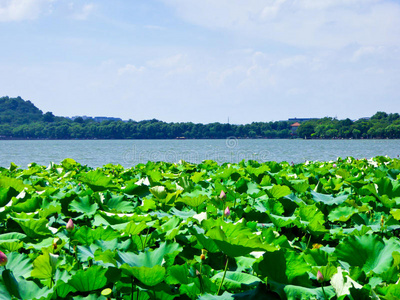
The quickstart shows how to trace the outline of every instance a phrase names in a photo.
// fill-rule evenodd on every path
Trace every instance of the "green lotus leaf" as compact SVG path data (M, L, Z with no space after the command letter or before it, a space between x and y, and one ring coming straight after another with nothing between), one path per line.
M268 282L272 280L278 283L285 284L290 284L294 282L298 277L302 277L306 276L306 282L308 281L308 277L307 272L311 271L311 267L306 262L303 255L298 255L296 252L282 249L274 252L265 252L261 260L255 263L254 268L256 272L264 278L268 276Z
M261 282L262 280L256 276L240 272L227 271L223 282L223 287L228 290L242 290L245 288L249 288L250 286L254 286L258 284L258 282ZM215 281L218 285L221 283L223 276L224 278L224 273L223 271L218 273L211 278L211 280Z
M201 194L201 192L196 190L196 191L190 193L186 193L182 194L182 198L178 198L177 202L182 202L192 207L197 207L199 206L209 199L209 197L205 194Z
M90 228L86 226L81 226L78 230L74 232L73 236L73 240L77 240L80 244L88 245L92 244L95 240L102 240L106 241L116 239L114 238L120 237L120 232L119 234L116 230L115 232L111 227L102 228L104 227L99 227L95 229Z
M288 186L284 186L277 184L278 185L274 185L271 189L267 190L273 198L278 199L282 198L291 194L292 193L289 187Z
M125 263L132 267L139 267L144 266L150 268L156 265L162 265L164 260L167 264L172 263L174 259L183 249L178 243L172 243L162 242L157 249L151 251L147 250L139 254L135 254L131 252L118 252L117 256L118 256L117 260L120 265L125 264Z
M149 190L148 186L142 184L137 186L136 181L133 182L127 182L125 187L121 188L121 191L126 194L131 195L136 195L140 197L143 197L149 194Z
M1 176L0 179L0 188L4 188L6 189L11 187L12 188L19 193L21 192L26 188L32 190L32 187L23 183L23 181L19 179Z
M139 223L137 223L133 221L130 221L122 231L130 235L136 235L140 233L145 229L149 227L148 226L145 221L143 221Z
M43 218L39 219L25 219L13 218L14 221L19 224L19 225L27 236L31 238L41 238L52 235L52 234L48 227L47 228L48 222L48 220Z
M97 169L97 170L81 174L78 178L81 182L86 183L89 187L95 191L101 191L109 189L115 189L116 187L113 183L111 178L105 175L101 170Z
M90 260L95 258L95 254L96 250L100 248L100 247L94 244L89 245L91 246L77 246L77 256L80 262L86 262Z
M27 237L26 236L26 235L22 233L16 232L10 232L8 233L0 234L0 244L4 242L16 242L21 240Z
M275 251L279 249L274 245L263 243L257 235L250 236L242 234L239 234L234 237L227 237L224 232L220 227L215 227L207 232L206 235L211 238L222 252L231 257L243 256L248 254L254 251Z
M45 253L45 254L38 256L33 262L33 269L31 273L31 276L35 278L42 279L49 279L53 278L56 268L58 255L48 254L50 253Z
M331 299L334 295L335 297L335 292L333 288L331 286L327 287L325 287L323 291L321 287L315 288L311 288L300 286L291 285L287 285L282 287L283 290L285 294L286 299L289 300L300 300L319 299L323 300L324 299Z
M165 268L159 265L156 265L152 267L144 267L146 266L138 267L131 267L126 264L125 264L120 267L125 271L125 272L132 276L133 276L147 286L154 286L160 283L164 280L166 272Z
M85 197L80 197L70 203L69 208L72 211L80 213L88 217L92 217L96 212L98 208L99 208L97 203L94 203L90 196L83 196Z
M68 158L64 159L61 163L61 165L62 165L64 169L69 170L73 169L74 167L75 169L78 164L75 160L70 158Z
M104 210L110 211L113 212L120 212L124 213L127 212L131 212L134 210L134 206L132 201L127 201L125 195L112 195L108 193L106 197L103 200L102 206ZM108 209L104 209L104 205L106 208Z
M346 201L348 199L348 195L345 194L335 197L332 195L323 194L312 191L311 190L311 194L314 201L317 202L322 203L329 206L334 205L339 205Z
M17 298L17 299L21 299L18 282L15 277L13 273L10 269L5 269L2 273L2 280L3 278L4 285L6 288L7 294L8 294ZM12 297L11 297L7 299L12 299Z
M156 199L161 200L165 199L166 198L168 193L167 192L164 186L155 186L151 188L150 187L150 192L154 195Z
M189 276L189 269L187 264L183 264L185 265L176 265L170 266L167 270L167 275L166 280L165 278L167 284L188 284L190 283Z
M372 271L376 274L380 274L388 270L391 266L393 262L393 257L392 255L394 251L400 252L400 244L394 237L388 240L384 240L378 236L374 235L365 235L363 236L351 236L346 239L337 246L334 253L339 260L346 262L353 268L355 267L359 267L367 274Z
M25 278L31 277L30 276L33 268L31 259L27 255L23 253L12 252L7 255L8 259L7 266L8 269L12 270L15 277L19 277L21 276Z
M351 218L355 213L358 213L358 209L357 209L353 207L346 206L342 206L334 209L329 213L328 217L329 221L334 222L336 221L345 222Z
M87 292L97 290L104 287L107 284L108 280L106 276L107 269L100 266L95 265L88 268L84 270L80 270L74 274L71 278L67 283L78 291L81 292Z

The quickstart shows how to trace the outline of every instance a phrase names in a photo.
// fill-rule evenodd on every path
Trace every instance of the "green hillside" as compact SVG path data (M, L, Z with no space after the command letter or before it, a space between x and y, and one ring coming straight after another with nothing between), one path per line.
M33 103L29 101L24 101L21 97L13 98L6 96L0 98L0 124L11 124L15 125L28 124L34 122L43 121L43 112L36 107Z

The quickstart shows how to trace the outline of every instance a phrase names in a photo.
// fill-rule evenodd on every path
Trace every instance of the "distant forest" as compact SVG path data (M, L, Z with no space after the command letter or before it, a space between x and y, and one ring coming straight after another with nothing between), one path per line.
M205 124L195 124L190 122L174 123L168 123L154 119L141 121L123 121L109 120L97 122L92 119L75 118L74 120L64 117L55 116L50 112L43 113L31 101L24 101L21 97L11 98L6 96L0 98L0 139L7 139L174 139L178 138L199 139L221 139L233 136L239 138L300 138L331 139L342 138L346 139L395 138L400 138L400 117L398 113L392 113L378 112L371 117L353 121L349 119L341 120L334 118L327 117L320 119L314 119L303 122L296 130L291 126L294 122L286 121L264 122L254 122L250 124L240 125L215 123Z

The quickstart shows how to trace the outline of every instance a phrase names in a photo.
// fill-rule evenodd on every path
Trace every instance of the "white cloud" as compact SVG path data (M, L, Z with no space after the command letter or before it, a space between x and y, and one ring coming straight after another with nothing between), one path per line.
M135 67L137 66L130 64L128 64L123 67L118 69L118 75L131 74L135 74L143 72L145 69L146 68L142 66L138 67Z
M225 30L267 41L271 40L299 47L315 47L340 48L350 44L369 45L384 45L400 46L400 3L388 0L325 0L321 1L311 0L249 0L245 1L239 0L206 0L202 1L192 0L162 0L175 9L178 15L188 22L214 30Z
M150 67L155 68L169 68L174 67L181 63L186 58L181 54L178 54L164 58L161 58L148 61L147 63Z
M95 11L96 7L93 3L89 3L82 6L77 9L76 10L72 15L73 18L79 20L85 20ZM70 9L75 10L75 6L72 2L70 5Z
M52 0L0 0L0 22L19 21L36 19L45 9L46 5L48 6L49 12L51 8L50 3L51 5Z

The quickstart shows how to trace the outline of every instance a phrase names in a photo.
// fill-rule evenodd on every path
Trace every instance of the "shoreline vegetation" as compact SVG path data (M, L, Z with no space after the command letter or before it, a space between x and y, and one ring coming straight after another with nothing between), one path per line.
M154 119L150 120L136 121L131 120L123 121L116 118L100 118L105 120L100 122L92 118L77 117L73 119L64 117L55 116L50 112L44 113L31 102L24 100L20 97L12 98L6 96L0 98L0 139L7 140L37 140L112 139L223 139L233 136L240 139L291 139L295 138L318 139L396 139L400 138L400 114L393 113L378 112L369 118L364 118L353 121L349 119L339 120L335 118L327 117L319 119L308 119L293 127L295 121L254 122L250 124L211 123L206 124L187 122L169 123Z

